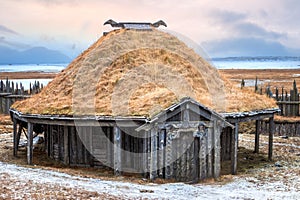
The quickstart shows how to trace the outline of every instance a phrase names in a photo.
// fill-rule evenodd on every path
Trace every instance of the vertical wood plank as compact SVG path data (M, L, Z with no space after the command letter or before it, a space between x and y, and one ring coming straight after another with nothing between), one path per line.
M204 180L207 176L207 163L206 156L207 158L207 153L206 149L207 150L206 146L207 140L207 134L204 135L204 136L200 138L200 153L199 158L200 166L199 164L200 172L200 180Z
M118 176L121 174L121 166L122 168L121 161L122 161L121 158L121 140L122 142L121 132L120 128L116 126L114 126L114 173L117 177Z
M151 162L151 131L148 131L146 132L147 136L147 170L148 176L150 179L150 170L151 166L150 168Z
M88 134L89 148L88 146L89 156L89 162L90 166L94 166L93 148L93 127L89 127ZM113 153L111 156L110 163L111 168L112 166L113 160L112 162L113 157L112 159ZM112 146L111 143L109 144ZM111 152L113 150L110 150L110 151ZM112 149L113 147L110 148Z
M213 148L213 176L214 178L218 178L220 175L221 167L220 162L221 164L221 158L220 154L221 144L220 140L221 136L221 131L219 127L218 128L217 120L214 120L213 125L213 132L212 136Z
M150 179L153 180L157 177L157 161L158 163L157 154L157 132L153 127L150 132L151 132L151 152L150 169Z
M237 157L238 141L238 136L239 124L237 123L235 123L235 127L236 128L232 129L232 135L231 152L231 171L233 175L236 175L237 173Z
M165 178L168 179L172 178L173 174L172 171L173 173L172 158L172 141L171 134L170 132L166 130L166 145L165 149L166 148L165 165L166 170L165 171Z
M199 156L200 144L199 137L195 137L194 140L194 164L193 164L195 168L195 172L193 180L194 178L195 182L198 182L200 178L200 173L199 158L200 154Z
M48 155L48 125L44 125L44 148L47 155Z
M78 126L76 127L75 128L75 133L76 141L77 145L76 143L77 149L76 147L75 152L77 156L77 160L76 164L81 164L82 159L81 146L81 141L80 143L81 137L80 139L81 135L80 137L81 133L81 128L83 127Z
M112 166L112 153L111 144L110 140L112 132L110 127L108 127L106 132L107 132L106 138L105 138L107 141L106 146L107 152L106 161L107 159L107 164L108 166Z
M143 174L146 179L147 167L147 133L148 132L144 131L141 133L143 134L142 139L143 143L143 147L141 148L143 148L142 153L143 157L142 160Z
M259 153L259 138L260 132L261 126L260 128L261 124L259 120L256 120L256 124L255 128L256 126L255 137L255 146L254 153Z
M176 150L177 154L176 167L176 180L180 181L182 178L182 172L183 170L181 166L182 166L182 142L181 144L182 140L182 136L181 132L178 132L178 138L176 140L176 146L177 144Z
M27 143L27 163L30 165L32 165L33 155L33 124L29 122L28 125L27 134L28 138Z
M47 149L46 147L47 151L46 149L48 157L50 157L50 133L51 135L50 130L50 125L45 126L47 127L46 130L46 138L47 138L45 142L46 142L46 143Z
M182 181L186 181L187 167L186 162L187 158L186 149L187 149L186 144L186 133L181 133L180 142L179 141L180 149L181 156L180 159L180 166L179 164L180 172L181 172L180 175L180 180Z
M71 164L70 163L69 145L69 137L68 126L64 126L63 129L64 129L63 134L64 132L64 163L67 165Z
M274 117L270 117L272 118L269 118L269 127L270 125L269 130L269 149L268 154L268 158L271 162L273 155L273 138L275 130L275 128Z
M210 125L208 129L207 138L206 149L207 147L207 176L208 178L212 177L212 156L213 158L212 151L213 147L212 146L212 142L213 142L212 138L213 130L214 132L212 124L210 122Z
M164 148L165 144L165 129L163 129L159 131L159 145L158 143L159 149L159 153L158 151L159 159L158 165L159 173L159 177L162 178L163 178L164 174L164 164L165 154L164 156L165 150Z
M52 158L53 158L53 133L54 135L53 129L53 125L49 125L49 157Z

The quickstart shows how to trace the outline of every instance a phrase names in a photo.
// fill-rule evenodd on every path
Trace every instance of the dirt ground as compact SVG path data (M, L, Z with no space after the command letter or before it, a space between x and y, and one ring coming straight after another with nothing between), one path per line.
M56 73L36 72L0 72L0 79L4 80L4 79L8 78L9 79L51 79L55 77L56 75Z
M285 90L289 91L292 87L292 84L294 80L298 83L298 90L300 87L300 68L298 69L222 69L218 71L222 74L223 74L229 79L235 82L239 87L241 84L242 79L244 79L246 83L245 86L248 86L253 87L255 82L257 76L259 88L262 85L264 89L265 88L269 85L273 92L276 87L280 89L281 92L281 88L284 87L284 91Z

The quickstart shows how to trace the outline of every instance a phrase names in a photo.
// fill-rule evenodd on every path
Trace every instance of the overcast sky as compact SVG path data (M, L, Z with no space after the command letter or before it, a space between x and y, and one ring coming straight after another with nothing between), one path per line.
M61 51L69 56L74 57L98 39L109 27L102 26L107 19L113 19L117 21L137 21L154 22L160 19L164 20L168 25L168 29L181 33L204 47L210 56L269 55L275 55L286 54L297 55L300 44L300 2L296 0L186 0L114 0L108 1L100 0L0 0L0 45L18 49L24 49L36 46L42 46L52 49Z

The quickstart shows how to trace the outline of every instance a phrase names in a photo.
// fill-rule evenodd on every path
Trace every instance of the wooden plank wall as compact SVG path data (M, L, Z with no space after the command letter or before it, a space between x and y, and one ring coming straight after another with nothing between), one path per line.
M299 116L299 105L300 103L299 98L299 94L295 80L293 84L293 89L290 90L288 95L288 92L284 92L284 88L281 89L281 96L279 93L278 88L276 88L276 94L275 98L279 107L279 108L281 111L280 115L285 116Z
M192 132L176 132L163 128L151 132L143 131L139 133L135 132L134 128L121 128L121 150L120 154L114 150L114 131L113 127L79 127L51 125L46 125L45 132L46 150L51 158L73 166L84 166L107 167L113 168L116 165L114 155L120 155L120 160L117 164L122 171L141 174L147 177L154 178L158 178L174 179L178 181L195 182L212 177L218 177L220 169L220 160L223 154L221 151L220 132L215 131L217 126L212 123L207 133L200 138L194 136Z
M45 144L48 156L56 160L75 166L113 167L114 161L114 152L113 127L77 127L69 126L47 125L45 131ZM146 145L150 138L142 138L136 137L132 134L127 134L129 130L128 128L121 131L121 139L122 137L121 148L124 150L121 155L122 161L122 167L125 171L138 173L136 172L148 171L148 167L146 170L144 166L149 161L139 154L145 151L150 151L149 146ZM134 131L133 127L131 131Z

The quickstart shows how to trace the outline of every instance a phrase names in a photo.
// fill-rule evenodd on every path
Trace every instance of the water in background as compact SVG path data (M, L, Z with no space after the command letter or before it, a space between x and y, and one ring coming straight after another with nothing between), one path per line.
M214 58L210 61L216 68L221 69L291 69L300 68L300 57L284 57L280 56L278 57L238 57L218 58ZM69 63L63 63L61 64L44 64L38 65L34 64L12 65L0 65L0 72L22 72L29 71L52 72L59 72L65 68Z
M34 64L26 64L6 65L0 65L0 72L22 72L35 71L48 73L52 72L53 73L58 73L65 68L69 64L65 63L61 63L63 64L42 64L38 65ZM25 90L27 90L30 88L30 84L32 85L37 81L44 86L45 86L53 79L12 79L8 80L14 82L15 86L17 83L19 87L21 82ZM5 84L5 82L7 80L3 80Z
M230 57L228 58L215 58L211 59L211 62L216 68L221 69L291 69L300 68L300 57Z
M59 72L63 69L68 65L67 63L63 63L61 64L39 64L41 65L33 64L25 64L7 65L0 65L0 72L22 72L31 71L48 72Z

